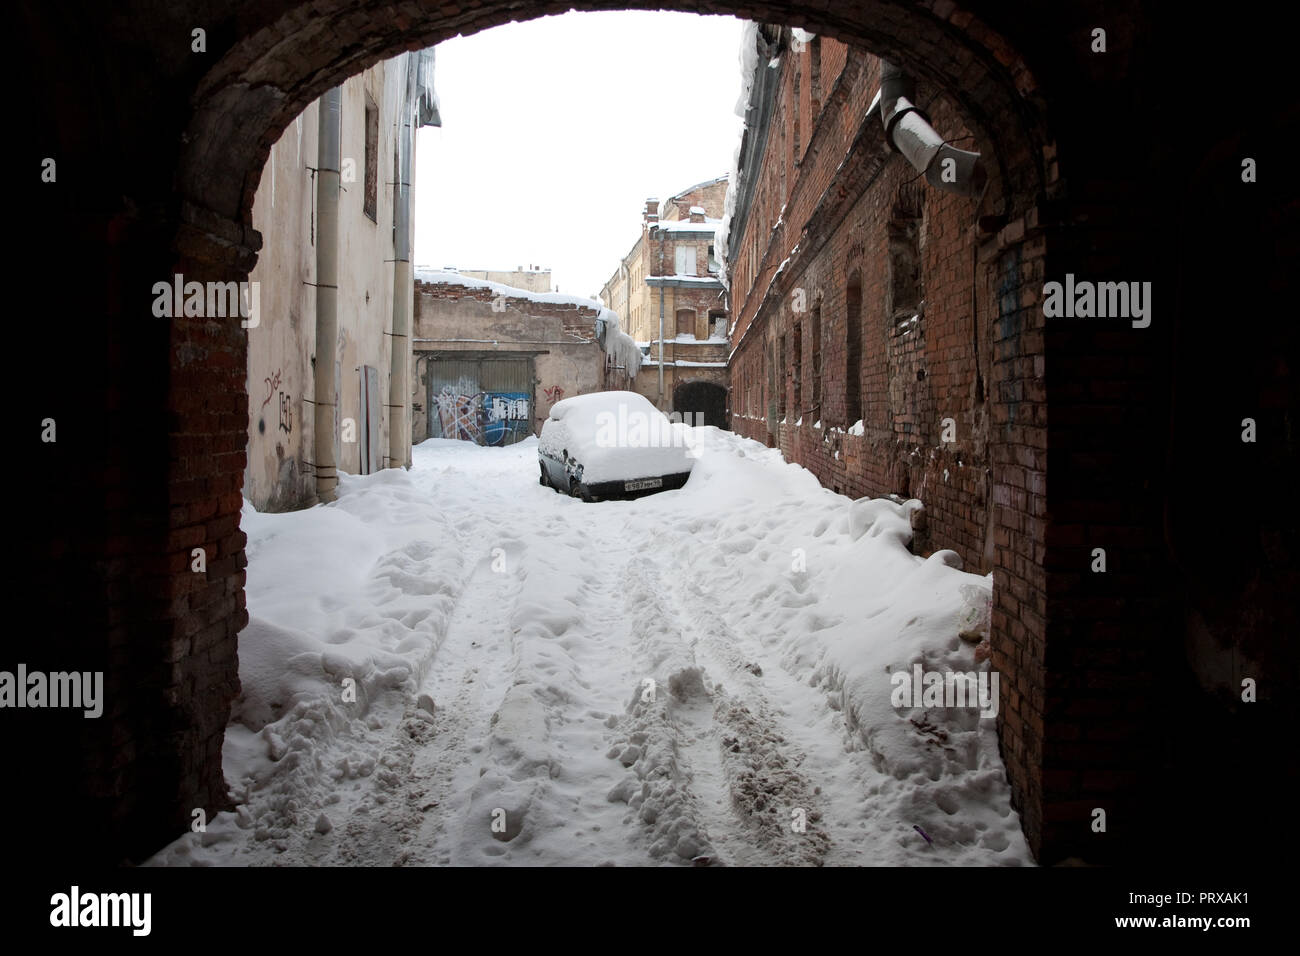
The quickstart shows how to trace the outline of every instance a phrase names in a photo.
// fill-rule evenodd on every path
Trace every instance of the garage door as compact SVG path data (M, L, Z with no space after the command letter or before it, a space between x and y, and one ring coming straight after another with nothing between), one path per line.
M451 357L430 359L428 381L429 436L471 441L484 445L509 445L531 435L534 378L532 357Z

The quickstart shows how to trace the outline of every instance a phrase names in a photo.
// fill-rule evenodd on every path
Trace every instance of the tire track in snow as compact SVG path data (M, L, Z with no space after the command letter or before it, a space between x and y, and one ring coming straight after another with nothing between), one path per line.
M667 615L687 638L698 665L712 673L712 707L707 728L701 726L697 716L697 744L688 752L720 782L740 839L734 841L747 865L823 865L831 842L822 824L822 800L801 768L807 751L793 743L775 718L760 679L754 672L755 658L722 617L703 605L691 606L683 595L701 588L664 589L660 570L655 566ZM668 552L677 555L690 553L684 543ZM699 740L707 740L708 747L699 746ZM680 573L682 580L693 576Z
M627 847L619 825L620 812L605 796L618 779L617 769L604 759L610 714L620 706L621 681L611 682L608 676L626 652L625 629L619 612L623 570L635 555L620 528L575 501L543 495L543 514L530 516L548 532L546 550L532 549L516 570L520 583L508 619L512 648L513 679L487 729L483 757L468 799L457 841L448 858L452 864L503 863L593 865L627 860ZM500 813L505 832L489 830L489 819ZM601 555L598 564L591 561L591 552Z
M424 865L447 863L450 859L449 838L465 811L475 780L476 756L483 751L490 724L513 678L508 621L519 579L493 570L494 553L491 549L477 563L454 609L445 637L401 723L387 781L392 792L374 827L356 835L356 841L387 847L386 863ZM522 547L511 538L492 545L503 549L506 561L519 559ZM434 704L432 715L420 703L427 696Z
M697 854L721 865L819 865L829 842L819 825L814 799L780 735L771 731L763 717L730 697L719 684L708 686L695 651L702 637L666 589L661 566L645 558L635 570L629 610L639 623L638 650L640 661L663 689L654 701L634 698L627 718L620 722L622 741L609 751L634 772L612 795L625 800L650 831L652 857L686 860ZM786 829L793 819L785 814L796 807L805 812L803 833Z

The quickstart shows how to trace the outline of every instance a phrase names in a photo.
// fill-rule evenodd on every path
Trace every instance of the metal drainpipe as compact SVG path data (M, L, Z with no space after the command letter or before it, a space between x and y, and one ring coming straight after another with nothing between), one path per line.
M658 387L659 405L662 410L664 399L664 328L665 286L661 283L660 290L658 372ZM660 238L659 255L659 264L662 276L663 270L663 240Z
M409 454L412 437L409 419L410 389L409 378L411 354L410 331L410 308L413 291L410 256L410 194L411 156L414 145L413 100L412 93L416 78L416 59L408 53L407 75L402 122L396 145L399 153L399 182L395 184L396 200L394 205L395 247L389 406L390 416L390 466L410 467Z
M914 104L916 93L915 81L894 64L882 59L880 106L886 137L892 148L903 154L916 169L924 174L928 182L935 188L965 196L980 196L987 182L987 174L979 153L957 149L947 144L931 126L926 116Z
M338 210L340 183L341 88L335 87L323 95L319 102L317 191L318 225L316 261L316 348L315 371L315 464L317 497L323 502L334 501L337 495L337 442L336 427L337 401L335 373L337 357Z

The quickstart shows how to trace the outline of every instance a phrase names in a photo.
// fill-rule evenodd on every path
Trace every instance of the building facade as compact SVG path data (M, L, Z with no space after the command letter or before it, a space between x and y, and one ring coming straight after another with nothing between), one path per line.
M526 268L521 266L514 270L490 270L448 269L468 278L484 280L531 292L553 292L552 269L531 265Z
M643 209L641 234L600 293L606 306L629 317L628 330L647 356L633 387L664 411L693 416L691 421L725 427L728 341L726 300L716 243L727 187L726 176L695 185L663 202L648 198Z
M637 369L641 352L620 328L617 316L597 301L556 293L530 291L470 277L460 272L420 271L416 273L412 387L413 439L448 438L488 445L510 444L540 432L552 405L565 398L602 390L627 388Z
M995 299L989 272L979 267L976 237L977 200L932 188L887 141L878 103L882 60L827 38L798 39L789 31L766 27L751 34L762 48L757 55L740 163L741 186L733 197L726 257L733 313L732 428L766 443L812 471L826 487L853 497L895 494L924 500L926 531L917 545L955 549L971 572L991 570L994 552L987 443L991 308ZM938 92L921 88L931 124L949 141L979 151L981 146Z
M404 397L411 344L405 330L412 308L409 247L416 128L440 123L433 86L433 51L429 50L385 60L348 80L302 112L272 147L253 206L253 223L265 240L249 281L258 292L259 316L249 330L248 367L249 419L244 494L260 511L292 510L320 500L317 477L319 455L316 408L334 404L334 468L358 475L409 463L409 414L392 398L396 386ZM317 378L318 336L327 325L334 333L332 389ZM336 287L333 296L317 295L320 287ZM329 173L337 169L337 185L331 189Z

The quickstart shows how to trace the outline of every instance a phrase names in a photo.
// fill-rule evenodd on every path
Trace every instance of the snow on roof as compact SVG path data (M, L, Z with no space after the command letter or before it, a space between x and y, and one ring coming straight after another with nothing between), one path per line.
M645 277L646 284L651 286L669 281L673 281L688 284L720 285L719 277L715 275L701 276L681 274L650 276Z
M521 298L549 304L572 305L589 308L599 311L605 307L597 300L585 297L553 292L535 292L484 279L479 279L465 276L455 271L422 268L418 267L415 270L415 280L432 284L457 285L469 288L488 288L500 295L510 298Z
M597 313L595 321L598 329L604 331L598 337L606 353L614 357L616 364L623 367L629 377L635 377L641 363L642 355L634 340L622 330L619 316L596 299L553 292L534 292L491 281L467 277L452 271L416 268L415 281L433 284L456 285L468 288L486 288L502 296L549 304L572 305L591 309Z
M716 238L717 253L720 261L723 265L722 278L724 285L729 282L730 231L738 200L741 176L745 174L740 168L745 135L743 131L734 148L732 168L727 177L728 185L724 199L724 214ZM747 116L754 93L754 76L758 61L759 24L748 20L743 27L739 55L739 61L742 84L734 109L735 114L743 119ZM754 175L754 171L747 171L750 176Z
M706 215L706 211L704 207L696 205L691 207L690 208L689 213L692 215Z
M715 233L722 224L722 219L707 219L703 222L692 222L688 220L669 220L661 221L656 225L660 232L684 232Z
M417 126L441 126L440 104L435 88L435 48L428 48L411 54L414 58L411 78L415 81L414 95Z
M686 195L695 190L715 184L728 178L729 173L725 173L712 179L697 183L683 190L671 197L672 201Z

